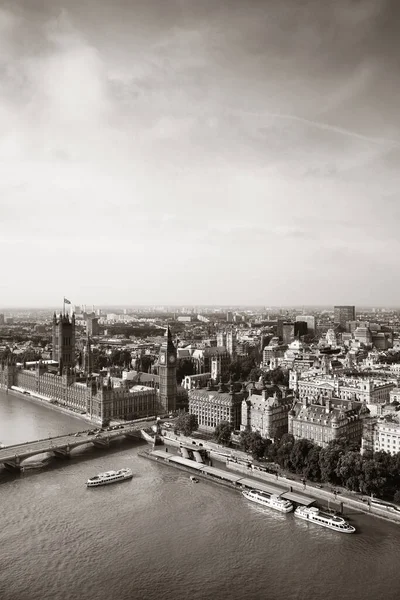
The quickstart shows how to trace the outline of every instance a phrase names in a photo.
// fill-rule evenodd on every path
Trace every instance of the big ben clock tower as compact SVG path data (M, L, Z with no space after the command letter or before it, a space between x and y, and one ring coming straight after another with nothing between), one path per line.
M166 413L172 412L176 410L176 399L177 387L176 374L177 354L176 349L172 340L171 332L168 325L165 335L164 341L160 349L159 362L159 387L160 403L163 409Z

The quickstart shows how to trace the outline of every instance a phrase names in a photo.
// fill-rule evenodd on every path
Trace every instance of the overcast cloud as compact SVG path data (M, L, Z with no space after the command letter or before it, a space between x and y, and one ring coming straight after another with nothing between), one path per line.
M0 305L58 305L64 295L76 303L99 304L173 303L192 304L398 304L400 284L397 276L400 172L399 75L400 38L398 2L386 0L131 0L12 0L0 2L0 247L2 259Z

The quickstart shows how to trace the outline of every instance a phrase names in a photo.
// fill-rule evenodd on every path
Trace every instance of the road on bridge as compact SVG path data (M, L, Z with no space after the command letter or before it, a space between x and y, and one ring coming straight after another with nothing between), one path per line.
M22 459L42 453L64 449L68 447L71 449L75 447L89 443L98 442L102 440L117 438L134 431L141 429L144 425L151 426L156 422L142 421L124 425L118 429L106 430L96 430L97 434L90 434L86 431L75 434L71 434L9 446L4 448L0 449L0 464L16 458Z

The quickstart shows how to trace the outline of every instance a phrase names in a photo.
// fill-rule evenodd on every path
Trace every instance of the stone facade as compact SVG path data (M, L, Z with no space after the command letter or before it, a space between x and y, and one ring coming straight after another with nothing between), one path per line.
M73 367L75 364L75 317L74 313L70 319L68 315L62 315L60 314L58 318L54 312L53 321L52 344L52 358L60 364L61 371L63 367Z
M155 388L144 386L134 386L130 388L126 386L114 387L110 378L97 377L84 380L80 379L72 369L65 368L62 375L50 372L39 363L34 370L23 369L23 366L8 363L0 365L0 386L5 390L13 387L21 389L38 397L80 413L85 414L97 423L105 423L113 419L124 419L128 420L155 415L158 409L157 393Z
M211 373L203 373L205 374L189 375L185 376L182 382L182 386L188 391L196 388L205 386L211 377Z
M351 442L361 444L364 419L370 414L364 403L348 401L337 398L317 401L304 398L302 402L298 402L289 413L288 432L298 439L307 439L324 448L329 442L342 436Z
M379 406L390 402L390 393L395 387L394 383L381 380L377 380L345 377L323 376L308 378L294 377L292 376L290 381L299 398L317 399L323 397L331 397L335 396L344 400L354 400L366 404L372 414L377 414Z
M166 331L164 341L160 348L159 361L159 393L160 403L164 412L166 413L176 411L177 386L176 375L177 352L172 340L170 328L168 327Z
M215 431L216 426L223 421L229 422L233 430L239 430L241 423L241 410L242 402L247 394L246 390L235 391L234 386L219 384L218 389L213 389L210 384L207 389L196 389L189 391L189 413L196 415L198 419L199 430L211 433Z
M378 419L372 419L368 422L366 422L363 430L362 449L362 453L364 453L368 450L374 452L384 451L393 455L400 452L400 423L398 419L381 417Z
M294 400L293 396L283 396L281 390L276 386L272 386L262 390L260 394L252 393L247 400L243 400L242 405L241 430L243 431L247 429L253 432L258 432L264 438L273 440L279 438L284 434L288 432L288 414L293 405Z

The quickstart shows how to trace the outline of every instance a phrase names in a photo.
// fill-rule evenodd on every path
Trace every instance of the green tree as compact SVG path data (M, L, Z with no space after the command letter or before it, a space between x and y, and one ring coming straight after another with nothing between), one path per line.
M359 452L350 451L340 455L335 471L340 483L350 490L355 491L360 491L360 480L363 469L363 460Z
M295 441L292 447L290 457L290 461L291 469L298 473L303 473L305 468L307 464L308 455L311 450L313 446L312 442L306 439L300 439Z
M321 449L319 446L313 445L312 446L308 453L305 466L303 471L305 478L314 481L321 481L321 474L319 462L319 456Z
M261 436L259 433L255 432L252 437L249 450L251 454L254 459L259 460L263 457L265 452L266 446L265 440Z
M279 446L276 453L276 462L284 469L291 469L291 463L290 459L293 446L295 441L293 435L289 434L284 434L279 442Z
M179 416L175 422L175 429L180 431L186 436L188 436L198 429L198 421L197 416L186 412Z
M247 452L249 451L250 441L252 433L250 429L246 428L245 430L240 433L240 446L243 451Z
M230 375L234 381L243 380L248 380L253 369L257 368L257 364L255 358L252 356L245 357L240 357L230 363L229 370Z
M217 443L228 446L230 445L231 441L232 428L230 423L226 421L223 421L217 425L215 430L214 437L216 439Z
M184 378L185 376L194 374L194 366L191 360L184 360L179 363L176 370L176 377L178 384L180 384Z
M289 386L289 370L284 370L280 367L277 368L264 374L264 380L268 383L276 385L282 385Z
M394 495L393 499L395 503L400 505L400 490L397 490Z
M111 365L123 367L130 366L132 357L131 356L131 352L127 350L120 350L116 349L116 351L115 349L111 355L110 359Z
M252 432L247 430L240 433L241 440L241 448L246 452L250 453L255 459L259 459L263 457L267 446L266 441L261 436L259 432Z
M230 376L233 381L239 381L241 377L242 370L241 367L241 363L238 359L234 361L233 360L229 366L229 372Z
M31 349L28 349L21 353L21 354L17 355L17 361L22 363L27 362L33 361L37 361L41 359L41 354Z
M360 476L360 486L362 491L367 494L381 496L385 490L386 479L384 467L374 459L370 459L362 462L362 472Z
M151 368L153 361L152 357L144 354L139 357L141 358L136 358L134 362L135 368L138 372L147 373L148 373L150 368Z
M339 479L336 473L336 467L341 456L344 452L343 446L335 441L329 443L327 447L321 449L319 457L319 464L321 472L321 480L325 482L330 482L335 484L339 484Z
M249 375L249 380L254 382L259 380L259 379L262 374L262 370L258 367L253 367L250 372Z

